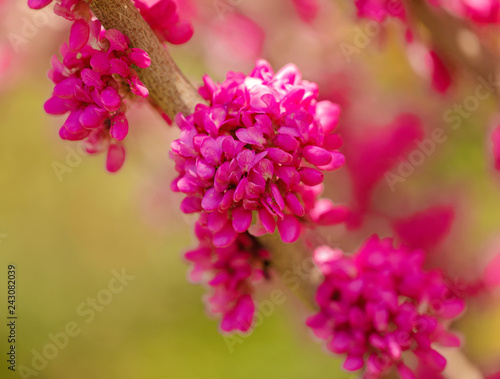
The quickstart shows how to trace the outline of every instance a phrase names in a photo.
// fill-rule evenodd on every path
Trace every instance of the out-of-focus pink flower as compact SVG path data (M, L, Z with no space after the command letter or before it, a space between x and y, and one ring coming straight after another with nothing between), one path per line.
M178 6L176 0L157 0L153 1L149 0L133 0L136 6L145 20L146 20L158 37L163 41L169 42L173 44L182 44L190 40L193 34L193 28L191 23L186 20L182 20L179 14Z
M446 237L450 230L455 216L454 208L451 206L435 206L405 218L400 219L393 221L393 228L398 237L409 247L414 249L419 248L428 250L436 246Z
M500 379L500 371L497 372L492 374L487 376L487 377L484 378L487 379Z
M91 15L90 9L87 2L83 0L55 0L54 13L69 20L73 20L82 18L90 21ZM33 9L41 9L52 3L53 0L28 0L28 6Z
M303 80L299 71L294 65L287 65L275 74L270 65L265 61L259 61L253 71L247 76L240 73L228 73L226 81L218 85L206 76L199 93L209 102L209 106L198 104L195 113L186 117L178 115L175 120L181 130L180 138L172 143L172 154L179 175L172 184L173 190L187 195L181 205L181 210L186 213L202 212L202 219L210 230L214 232L213 242L216 247L230 246L236 239L238 234L248 231L255 236L271 233L277 228L283 241L289 243L297 240L301 232L301 222L317 222L321 224L331 224L344 221L347 215L344 207L338 208L331 202L317 202L318 196L322 190L323 172L336 170L344 164L344 156L337 151L342 142L334 132L338 121L339 110L336 105L327 101L317 102L317 85Z
M459 13L463 17L471 20L477 23L483 24L498 23L500 20L500 2L497 0L460 0L460 4L462 8Z
M245 332L249 330L252 325L255 309L255 305L252 299L253 285L264 277L269 257L268 252L259 246L255 238L251 237L247 233L239 234L237 239L226 247L215 247L212 242L213 234L207 227L197 223L194 231L199 241L199 246L195 249L187 252L184 257L193 264L190 274L190 279L196 283L206 283L213 289L213 293L207 298L207 308L211 313L222 316L220 327L225 333L237 330Z
M87 22L79 18L73 24L68 43L61 46L62 63L55 55L51 61L52 67L48 74L55 85L52 97L46 101L44 107L46 112L53 115L61 115L70 113L59 133L62 138L68 140L86 140L88 153L95 153L108 148L106 168L111 172L115 172L122 166L125 156L125 151L121 143L128 133L128 122L125 115L126 107L126 98L134 96L147 97L148 91L139 79L131 65L143 68L150 66L150 59L143 50L129 48L129 39L118 30L112 29L103 32L99 21Z
M496 170L500 171L500 125L496 126L492 133L491 137L493 144L493 150L494 166Z
M356 138L348 138L346 145L345 154L349 171L353 184L353 217L350 222L352 228L360 225L364 213L369 210L372 194L375 187L389 170L397 164L404 154L408 152L417 140L422 138L423 132L420 119L416 115L406 114L401 114L392 123L385 128L377 131L371 130Z
M51 3L52 3L53 0L28 0L28 6L33 9L39 9L43 8Z
M404 21L406 18L406 14L404 5L401 0L356 0L355 4L357 8L357 13L358 17L372 19L378 22L384 22L388 18L394 17L400 19Z
M452 78L450 72L447 67L443 61L435 51L431 50L428 54L428 61L427 63L429 68L432 85L433 89L440 93L446 93L450 86L452 82Z
M419 364L416 369L415 374L415 379L445 379L445 377L438 371L426 365L420 364Z
M483 275L483 282L486 288L490 290L496 289L496 288L500 287L500 252L494 255L492 259L488 262Z
M317 16L319 12L320 7L318 1L319 0L292 0L294 6L297 12L300 17L304 22L309 23L313 22Z
M418 74L430 83L431 87L437 92L441 94L447 93L452 84L452 68L448 62L444 60L442 55L436 50L427 46L414 37L414 33L409 31L408 35L409 37L407 47L407 55L411 65Z
M240 13L235 12L225 13L222 20L214 20L210 28L210 35L214 42L208 47L217 55L227 56L228 60L236 59L246 62L250 61L252 62L259 58L262 54L265 38L265 32L257 23L248 17Z
M394 368L403 379L416 378L404 361L403 352L411 351L422 365L439 372L444 369L447 360L431 347L435 343L445 346L460 346L459 338L447 331L447 323L461 314L465 306L464 301L452 295L440 271L426 271L422 268L424 257L423 251L394 246L392 239L380 239L375 236L366 241L357 253L347 257L340 251L324 246L317 248L314 253L314 259L325 278L316 291L316 300L321 311L307 320L307 325L311 327L317 337L327 341L327 348L337 354L347 354L343 366L348 372L365 368L365 378L380 378Z
M496 0L427 0L428 4L436 7L440 7L447 11L464 18L480 24L497 23L500 21L500 3ZM358 13L358 17L367 18L382 22L391 17L395 17L401 19L406 23L407 18L403 1L399 0L355 0Z
M0 83L5 79L7 78L9 71L9 70L12 66L12 63L14 59L15 55L11 48L5 44L0 44Z

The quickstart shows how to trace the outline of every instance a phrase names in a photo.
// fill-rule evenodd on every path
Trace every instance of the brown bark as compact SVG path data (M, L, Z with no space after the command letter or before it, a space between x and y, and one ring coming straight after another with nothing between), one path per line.
M132 47L146 51L151 59L151 64L149 68L137 70L141 80L149 90L149 100L173 120L174 116L178 113L188 114L194 111L196 104L205 102L193 86L181 72L166 49L156 36L153 31L130 0L93 0L88 3L92 11L106 29L117 29L129 37Z

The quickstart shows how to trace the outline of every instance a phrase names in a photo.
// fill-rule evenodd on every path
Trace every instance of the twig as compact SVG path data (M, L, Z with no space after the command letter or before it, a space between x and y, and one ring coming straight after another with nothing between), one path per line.
M141 49L147 52L152 60L149 68L137 70L141 80L149 90L149 98L152 103L159 108L172 120L177 113L192 114L196 105L204 101L193 86L181 72L166 49L155 35L153 31L130 0L90 0L89 5L93 13L102 23L106 29L117 29L129 37L132 47Z

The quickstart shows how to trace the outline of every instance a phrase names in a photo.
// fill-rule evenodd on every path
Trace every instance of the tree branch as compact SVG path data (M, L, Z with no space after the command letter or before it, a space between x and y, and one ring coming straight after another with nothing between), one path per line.
M193 86L181 72L166 49L156 36L153 31L130 0L87 0L92 11L106 29L115 28L129 37L132 47L146 51L151 59L151 67L144 69L137 69L138 75L149 91L149 100L163 111L172 121L177 113L189 114L194 112L196 104L204 103L204 101Z
M314 264L311 251L306 245L306 238L302 237L298 241L291 244L287 244L283 242L277 233L270 235L265 235L258 238L260 242L271 251L271 266L276 272L285 285L289 286L290 290L307 305L309 309L316 311L318 307L315 301L315 296L316 290L322 279L322 275Z

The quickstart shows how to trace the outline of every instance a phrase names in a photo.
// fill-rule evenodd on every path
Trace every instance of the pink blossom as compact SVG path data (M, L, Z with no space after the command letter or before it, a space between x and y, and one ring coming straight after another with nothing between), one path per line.
M337 207L331 202L317 202L318 197L322 190L324 172L336 170L344 164L344 156L337 151L341 144L340 138L333 132L338 121L338 106L329 102L317 102L317 85L301 79L300 73L294 65L287 65L275 74L267 62L260 60L250 75L230 72L223 83L217 85L207 75L199 92L211 105L198 105L194 114L187 116L178 115L175 120L181 130L180 138L172 143L172 154L179 175L172 184L173 190L187 195L180 207L184 213L200 212L207 227L215 233L213 242L216 247L228 246L235 241L238 233L248 232L255 236L271 233L277 228L284 242L294 242L299 237L303 223L316 222L326 225L345 221L348 213L344 207Z
M230 12L225 14L223 20L218 19L212 22L209 32L210 37L215 42L208 47L209 52L216 56L219 62L221 55L230 62L234 60L248 62L252 62L262 55L265 39L265 32L255 21L241 13L235 12Z
M413 353L420 363L438 372L444 369L447 361L431 346L434 342L444 346L458 346L461 340L446 330L447 322L459 316L464 308L463 300L452 295L440 271L425 271L423 267L424 253L420 250L411 250L403 246L394 246L391 238L381 239L373 235L353 256L346 256L341 251L325 246L317 248L314 253L314 259L324 276L324 280L317 289L316 298L320 311L307 320L307 325L311 327L317 337L327 341L327 348L337 354L347 354L343 367L350 372L365 368L365 378L379 378L395 368L403 379L415 377L403 360L403 353L408 351Z
M442 374L442 373L432 368L427 366L428 365L419 364L416 369L415 371L415 375L416 379L446 379Z
M257 240L246 233L238 235L237 239L226 247L217 247L212 244L213 232L198 222L194 230L199 241L199 245L196 249L189 251L185 254L186 259L194 264L190 275L191 281L208 284L213 290L212 294L207 298L207 307L211 313L222 316L220 327L225 332L237 330L245 332L249 330L252 325L255 309L255 305L252 299L253 286L266 275L266 268L268 264L269 254L258 244Z
M88 20L91 18L90 8L85 0L55 0L54 13L69 20L73 20L82 18ZM28 0L28 6L33 9L41 9L52 3L53 0Z
M487 290L492 290L496 289L500 287L500 252L496 252L492 258L489 261L483 273L482 282Z
M487 376L485 379L500 379L500 371L498 371L494 373Z
M148 23L159 38L160 40L169 42L173 44L182 44L190 40L193 34L193 28L190 22L185 20L182 20L179 14L177 2L173 0L146 1L142 0L132 0L141 13L143 17Z
M493 145L493 152L494 166L497 171L500 171L500 125L496 126L492 133L491 138Z
M426 63L428 64L433 89L440 93L446 93L452 83L452 78L449 70L445 63L439 55L434 50L430 50L428 54L428 59Z
M420 248L426 250L430 249L436 246L446 237L450 230L455 216L454 208L451 206L434 206L428 208L423 211L404 218L398 219L393 222L393 229L400 239L410 248Z
M404 21L406 20L406 11L403 2L400 0L355 0L355 4L357 8L357 13L358 17L363 18L367 18L372 19L378 22L384 22L387 18L391 18L393 17L398 18Z
M62 138L68 140L85 140L88 152L93 154L108 148L106 168L111 172L116 172L123 164L125 157L125 150L121 143L128 133L128 123L125 114L127 108L126 99L136 96L143 97L148 96L148 91L140 81L132 65L143 68L148 67L151 61L145 52L139 49L130 49L128 38L116 29L101 31L100 21L85 22L82 18L73 22L68 44L61 45L62 63L55 55L52 59L52 69L47 73L55 85L52 97L46 101L44 107L47 113L55 115L69 114L59 133Z
M459 13L462 17L467 18L477 23L483 24L498 23L500 20L500 3L496 0L460 0L461 9L460 9Z
M313 22L317 16L319 12L320 7L318 1L319 0L292 0L294 6L297 12L300 17L304 22L309 23Z
M11 70L15 65L16 59L15 61L16 55L11 47L4 43L0 43L0 85L2 90L5 90L5 81L9 80Z
M362 135L356 136L346 136L346 155L347 165L353 184L353 216L349 222L351 227L359 227L362 222L364 216L371 208L372 195L376 187L384 177L389 180L390 170L399 163L401 158L405 156L415 144L415 140L422 139L423 131L420 119L416 116L411 114L401 114L391 123L383 129L374 127L364 129Z

